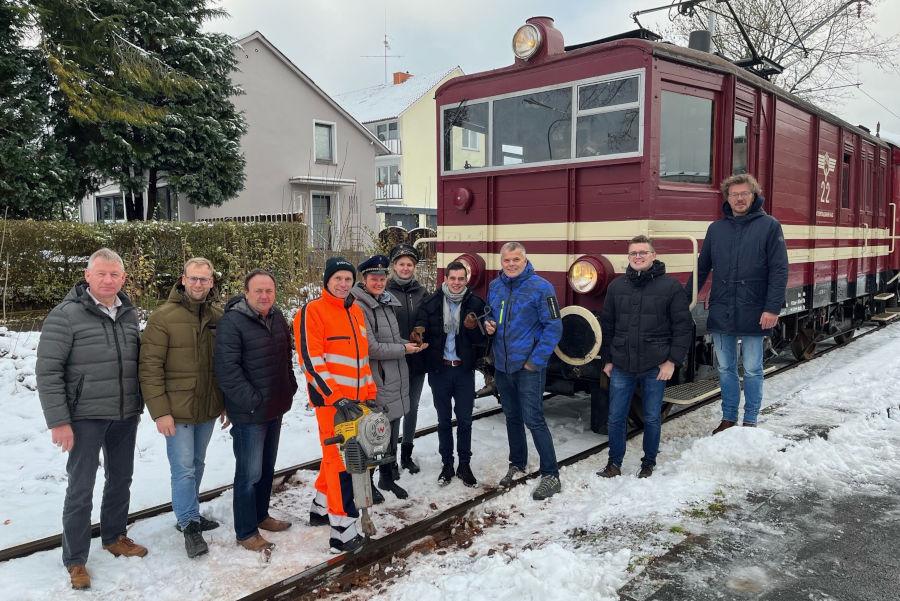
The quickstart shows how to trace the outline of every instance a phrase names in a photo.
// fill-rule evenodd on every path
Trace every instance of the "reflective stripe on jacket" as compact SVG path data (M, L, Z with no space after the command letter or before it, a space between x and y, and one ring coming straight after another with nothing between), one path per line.
M316 406L331 405L343 398L359 401L374 400L377 392L369 363L367 334L362 310L354 304L345 307L345 301L323 290L322 296L307 303L295 316L294 329L298 359L307 381L310 401Z

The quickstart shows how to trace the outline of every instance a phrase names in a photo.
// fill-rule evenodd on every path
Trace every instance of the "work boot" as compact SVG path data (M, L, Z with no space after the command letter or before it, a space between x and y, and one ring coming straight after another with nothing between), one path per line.
M408 494L406 490L399 486L393 479L391 465L386 466L381 466L378 487L382 490L392 492L397 498L402 499L408 498Z
M647 478L651 476L653 472L654 466L642 466L638 474L638 478Z
M351 553L356 551L361 548L365 541L364 537L358 535L346 542L342 542L338 539L334 538L330 538L330 551L332 554Z
M119 536L115 542L109 545L103 545L103 548L108 551L116 557L122 556L131 557L142 557L146 556L148 552L147 548L134 542L124 534Z
M552 496L561 491L561 482L557 476L549 475L543 475L538 485L535 489L532 495L532 498L537 501L541 501L551 497Z
M373 505L377 505L383 503L385 500L385 498L375 485L374 480L374 470L369 470L369 474L371 486L372 496L372 501Z
M219 522L207 518L201 515L199 523L200 525L200 530L203 532L212 530L217 528L220 526ZM177 531L182 532L182 527L176 523L175 527Z
M723 419L717 427L712 431L712 436L727 429L735 426L735 421L725 420Z
M256 534L246 539L236 541L240 546L248 550L261 553L266 561L270 558L271 554L275 547L275 544L268 541L259 534Z
M502 488L507 488L511 487L514 480L524 476L525 474L524 470L521 469L516 466L510 465L508 469L507 474L499 481L498 486Z
M400 469L396 461L390 464L391 470L391 476L393 481L398 481L400 478Z
M193 558L208 553L209 549L207 544L202 535L201 526L200 522L190 521L183 531L186 552L188 557Z
M420 468L414 461L412 458L413 443L405 443L401 445L401 467L412 474L416 474L420 472Z
M70 579L71 587L76 590L85 590L90 588L91 584L90 576L84 564L80 564L78 565L74 565L67 568Z
M606 466L603 470L597 472L596 475L606 478L611 478L616 477L621 475L621 471L620 467L615 464L611 461L609 461Z
M257 525L260 529L272 532L279 532L284 531L290 528L292 524L290 522L276 519L270 516L268 516Z
M327 515L321 515L311 511L309 519L309 526L313 527L329 525L330 524L329 519Z
M471 470L469 463L460 463L456 471L456 475L463 483L466 487L473 487L477 486L477 482Z
M454 469L452 464L443 464L442 469L439 475L438 480L438 484L441 486L445 486L449 484L452 480L454 476Z

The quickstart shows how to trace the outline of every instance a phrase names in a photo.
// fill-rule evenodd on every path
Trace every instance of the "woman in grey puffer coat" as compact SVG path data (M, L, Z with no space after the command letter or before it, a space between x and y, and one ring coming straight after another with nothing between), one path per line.
M360 264L358 270L362 281L351 289L351 294L357 301L364 314L366 325L371 369L377 388L376 403L385 408L391 424L391 448L395 455L400 432L400 419L410 410L409 385L411 381L405 355L421 351L422 347L409 342L401 337L395 310L400 304L394 296L385 291L389 263L388 258L382 255L376 255ZM379 466L379 476L378 488L390 491L402 499L407 498L407 492L396 483L397 478L392 463Z

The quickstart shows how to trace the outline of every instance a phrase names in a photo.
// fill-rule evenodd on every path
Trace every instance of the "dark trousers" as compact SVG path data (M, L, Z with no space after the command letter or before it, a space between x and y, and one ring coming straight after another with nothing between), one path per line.
M457 420L457 434L456 449L460 464L469 464L471 457L472 416L475 396L474 371L461 366L453 367L447 366L443 370L427 374L432 391L434 404L438 419L438 428L439 450L444 465L454 465L454 447L451 422L451 412L455 412Z
M401 425L401 418L398 418L390 421L391 434L388 453L394 456L393 465L398 462L397 449L400 437ZM384 478L390 481L393 481L392 470L392 464L383 464L379 466L379 474Z
M258 524L267 518L282 421L282 417L259 424L233 423L231 430L235 460L235 469L233 505L236 539L241 541L258 534Z
M69 452L66 469L68 478L63 514L63 532L62 536L63 562L66 567L85 564L88 557L91 538L91 515L94 486L102 449L105 478L100 517L102 543L106 545L114 543L119 536L126 533L127 520L134 461L134 452L139 416L122 420L78 420L71 424L74 434L74 446Z

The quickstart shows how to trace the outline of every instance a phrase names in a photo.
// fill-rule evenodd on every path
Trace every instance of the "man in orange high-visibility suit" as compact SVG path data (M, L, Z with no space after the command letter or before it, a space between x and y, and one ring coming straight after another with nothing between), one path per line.
M353 265L342 257L333 257L326 261L322 296L306 304L295 317L294 326L298 356L307 381L309 398L315 408L321 442L334 435L334 418L338 409L354 414L362 412L355 405L376 398L376 388L369 365L367 336L363 314L350 295L356 273ZM311 507L310 525L331 525L330 545L332 552L338 553L356 550L364 542L357 529L358 510L354 502L351 477L346 471L337 445L322 445L321 468L315 484L317 493Z

